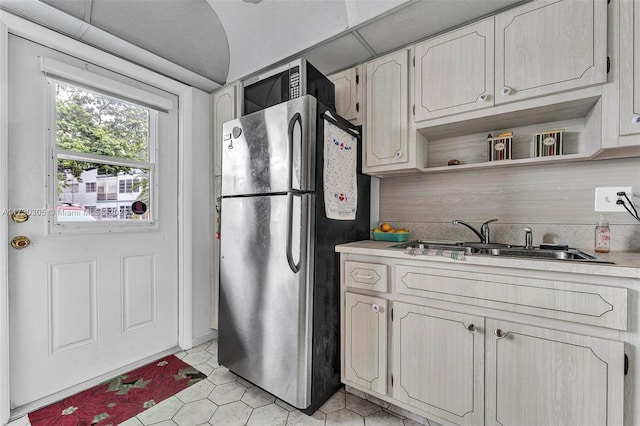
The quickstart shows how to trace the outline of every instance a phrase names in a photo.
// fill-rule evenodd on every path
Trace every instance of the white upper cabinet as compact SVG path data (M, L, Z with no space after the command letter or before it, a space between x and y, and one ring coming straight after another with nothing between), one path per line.
M360 80L361 78L362 68L360 65L329 76L329 80L332 81L335 86L336 112L341 116L355 124L361 124L361 112L362 96Z
M625 0L620 3L620 97L620 135L640 134L640 0Z
M366 104L367 102L365 125L365 152L364 171L369 172L382 166L407 164L409 160L408 139L408 50L402 50L372 61L366 64Z
M239 101L240 83L235 83L221 89L212 94L212 103L211 107L212 115L213 152L214 176L221 176L222 136L222 126L225 122L236 118L240 116L240 106L241 102Z
M493 106L494 92L494 19L491 18L448 33L415 46L415 120L419 121L472 110Z
M607 2L603 0L545 0L532 2L499 14L495 16L495 87L496 93L495 104L504 103L551 94L606 82L607 64Z

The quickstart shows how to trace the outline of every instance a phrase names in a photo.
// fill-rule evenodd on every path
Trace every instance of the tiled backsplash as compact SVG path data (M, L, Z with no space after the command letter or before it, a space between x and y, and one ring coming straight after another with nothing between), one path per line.
M525 241L524 227L530 227L533 232L533 242L535 246L545 243L566 244L570 247L593 251L594 241L594 225L543 224L509 224L491 223L490 228L491 242L519 245L524 245ZM450 223L431 223L399 222L393 221L393 227L410 229L410 239L469 241L475 241L479 238L462 225L455 226ZM636 225L611 225L611 249L615 251L640 251L640 224ZM469 223L477 229L480 228L481 223Z
M640 206L640 157L614 160L589 161L519 167L514 167L384 178L380 180L379 203L379 219L390 223L396 227L405 227L411 230L411 238L475 241L477 237L464 226L452 226L451 221L455 219L466 221L478 228L483 221L497 217L499 221L490 225L492 242L524 244L524 227L532 227L534 244L538 245L542 242L567 244L572 247L593 250L594 240L594 228L599 216L594 211L594 187L632 186L634 194L632 200L636 206ZM640 251L640 223L624 212L607 214L611 229L611 246L613 251Z

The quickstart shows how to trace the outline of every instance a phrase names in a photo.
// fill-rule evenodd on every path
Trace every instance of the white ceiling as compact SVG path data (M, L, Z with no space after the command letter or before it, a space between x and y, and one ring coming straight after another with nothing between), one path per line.
M263 0L258 2L238 0L0 0L0 8L9 11L165 74L206 91L211 91L223 84L243 78L279 62L303 55L323 72L328 74L368 60L390 51L522 2L522 0ZM166 60L162 64L138 53L132 46L144 49Z

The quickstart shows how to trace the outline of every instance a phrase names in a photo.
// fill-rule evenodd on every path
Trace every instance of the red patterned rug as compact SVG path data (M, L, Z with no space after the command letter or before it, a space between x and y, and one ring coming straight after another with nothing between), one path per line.
M206 375L172 355L164 358L117 377L109 381L28 414L32 426L60 425L64 426L81 425L98 425L103 426L116 425L159 403L163 400L175 394L206 377Z

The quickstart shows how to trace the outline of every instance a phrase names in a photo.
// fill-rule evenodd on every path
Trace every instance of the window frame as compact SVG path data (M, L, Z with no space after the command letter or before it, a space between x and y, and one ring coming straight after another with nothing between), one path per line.
M131 100L66 79L62 79L45 76L48 100L47 104L48 162L48 192L47 196L48 228L49 234L106 233L158 231L158 172L156 163L158 156L158 116L160 112L147 105L142 105ZM147 144L148 156L147 161L140 161L97 154L72 151L59 148L57 144L57 122L56 83L73 86L103 96L109 97L147 109L149 114L149 132ZM149 180L149 199L148 208L149 218L136 220L90 221L58 221L57 212L58 196L57 192L58 184L57 166L60 159L78 161L148 170ZM96 198L98 193L98 186L96 182Z

